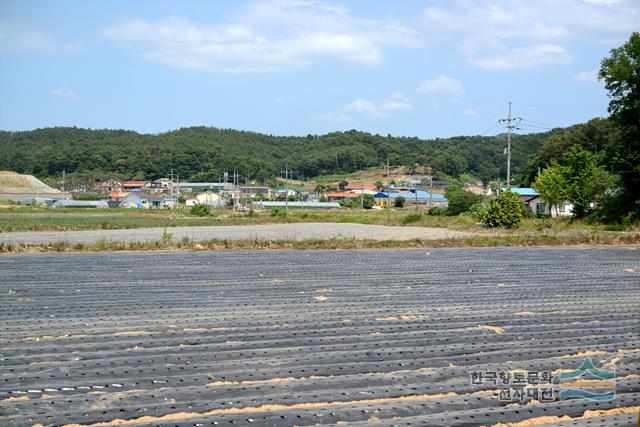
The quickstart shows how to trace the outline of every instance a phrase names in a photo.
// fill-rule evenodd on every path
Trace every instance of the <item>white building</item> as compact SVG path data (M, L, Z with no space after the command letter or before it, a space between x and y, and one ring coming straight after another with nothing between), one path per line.
M217 208L225 206L225 201L221 194L209 191L200 193L196 196L197 204L203 204L208 206Z
M551 207L547 206L541 198L539 193L534 188L511 188L511 191L519 195L520 199L524 202L525 206L529 208L534 214L543 215L547 215L553 217L565 217L572 216L573 205L567 202L560 203L560 205ZM507 191L507 189L503 187L502 192Z
M572 216L573 205L567 202L563 202L557 206L550 207L545 204L539 196L537 196L528 202L529 207L533 213L543 215L548 215L554 218L557 217L565 217Z

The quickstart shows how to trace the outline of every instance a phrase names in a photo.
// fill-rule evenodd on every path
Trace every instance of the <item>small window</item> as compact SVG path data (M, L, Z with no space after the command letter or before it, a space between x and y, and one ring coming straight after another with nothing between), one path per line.
M560 204L559 207L559 212L564 213L565 211L565 204Z

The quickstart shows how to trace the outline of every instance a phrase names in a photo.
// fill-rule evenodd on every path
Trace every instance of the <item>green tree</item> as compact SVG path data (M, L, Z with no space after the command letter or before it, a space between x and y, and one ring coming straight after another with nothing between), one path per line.
M404 207L406 203L406 199L404 197L400 196L399 196L394 199L394 207L398 208L402 208Z
M338 187L340 190L344 190L345 188L348 184L348 182L344 180L339 182Z
M483 197L467 191L456 185L445 187L445 196L448 200L447 215L458 215L469 210L473 205L481 202Z
M562 167L556 163L552 163L552 165L545 169L541 173L533 184L533 188L537 190L540 194L541 199L549 206L552 213L554 208L558 213L558 206L566 200L567 188L567 182L565 178L565 172Z
M561 169L566 186L565 194L568 201L573 204L573 212L574 216L579 218L585 216L592 211L592 204L595 204L605 193L615 185L615 177L598 165L596 157L591 153L583 148L579 145L574 145L569 149L564 158L566 166Z
M633 218L640 218L640 33L634 32L623 46L610 50L610 56L602 60L599 72L599 79L603 80L610 99L609 108L611 118L618 127L619 133L610 151L608 161L620 175L621 191L617 196L618 206L618 216L629 212Z
M375 188L376 186L377 191L382 191L384 189L384 185L382 181L380 180L378 180L374 182Z
M374 198L372 195L368 194L364 194L362 203L363 203L364 210L365 209L372 209L374 205Z
M524 204L517 194L511 191L507 191L493 198L490 202L489 206L481 212L480 219L485 225L489 227L518 228L521 223L523 218L522 211Z

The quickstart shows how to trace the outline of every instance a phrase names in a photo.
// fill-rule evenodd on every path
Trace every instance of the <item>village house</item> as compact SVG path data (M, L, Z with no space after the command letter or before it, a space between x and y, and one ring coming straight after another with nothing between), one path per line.
M239 187L242 198L248 197L250 198L254 198L258 196L262 197L263 199L267 199L271 198L271 191L269 187L265 186L259 186L245 185Z
M573 205L567 202L563 202L556 206L551 207L547 206L541 198L539 193L534 188L511 188L512 192L516 193L523 202L525 206L531 210L535 215L544 215L554 217L567 217L572 215ZM508 191L503 187L502 192Z
M136 191L134 190L141 191L145 188L148 188L150 184L148 181L123 181L122 183L122 187L124 191Z
M357 199L361 197L359 193L347 191L341 192L329 192L324 194L328 201L332 202L336 202L343 201L351 199Z
M150 184L150 188L151 192L158 193L167 193L171 191L173 186L173 182L168 178L161 178L156 180L155 180Z
M200 193L196 196L197 204L201 204L216 208L224 207L226 203L224 199L221 194L215 192L209 191Z
M397 188L390 191L377 193L373 198L378 206L386 206L387 200L389 198L392 205L395 203L395 199L401 197L405 199L405 205L413 205L417 204L428 208L435 207L446 208L448 205L448 201L444 195L439 193L433 193L431 196L429 192L421 190L413 189L413 191L404 190L399 192Z

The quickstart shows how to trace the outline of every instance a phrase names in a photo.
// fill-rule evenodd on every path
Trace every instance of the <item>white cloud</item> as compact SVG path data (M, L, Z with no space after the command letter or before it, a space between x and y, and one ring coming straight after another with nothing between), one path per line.
M58 89L53 89L49 92L51 96L57 98L65 98L70 99L77 98L80 96L75 92L70 90Z
M471 65L477 68L492 70L503 70L530 69L553 65L565 65L570 63L573 57L564 47L557 45L547 44L545 45L540 45L509 49L504 48L496 53L492 53L485 56L476 56L468 58L467 62Z
M475 109L471 108L468 108L462 111L462 115L469 117L473 117L478 115L477 111Z
M443 74L434 79L422 82L418 87L417 92L424 94L447 95L456 97L460 96L465 92L462 83L458 80L450 77L444 74Z
M583 83L594 83L598 81L598 70L591 70L593 71L588 71L577 73L574 77L575 81Z
M229 21L209 24L200 24L178 17L174 17L154 22L143 20L131 20L106 27L103 32L107 37L142 54L148 60L163 63L172 67L223 73L261 73L308 66L325 61L333 61L374 67L384 61L383 48L388 45L412 46L417 43L416 34L410 29L395 22L386 22L354 17L347 9L317 1L293 0L272 0L265 2L252 3L242 9L236 18Z
M374 117L386 117L395 112L401 111L405 111L413 109L413 105L409 101L401 92L395 92L388 98L383 100L375 101L363 98L359 98L348 104L342 107L343 111L362 114Z
M640 20L640 10L636 0L541 0L534 2L523 0L456 0L437 6L426 7L421 15L422 27L425 37L433 41L444 42L453 41L458 45L458 49L470 65L480 68L496 70L506 70L527 69L568 64L572 57L566 46L572 42L618 43L627 38L632 31L637 31Z

